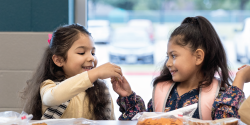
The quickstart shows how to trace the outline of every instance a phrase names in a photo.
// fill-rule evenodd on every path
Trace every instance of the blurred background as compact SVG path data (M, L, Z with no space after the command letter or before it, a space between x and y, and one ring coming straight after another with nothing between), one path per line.
M17 93L31 76L33 72L37 67L44 50L47 45L47 34L52 32L56 27L66 24L79 23L85 26L93 36L97 50L96 53L99 65L109 62L115 63L121 67L125 76L131 85L133 91L134 91L143 98L146 105L152 96L152 81L159 73L161 68L164 64L166 58L167 44L171 32L178 26L185 17L204 16L211 22L218 34L225 48L227 55L229 67L234 79L238 67L244 64L250 64L250 0L45 0L41 1L29 0L24 0L20 1L16 0L0 0L0 23L0 89L1 87L0 96L6 102L0 102L0 111L13 110L20 111L20 103L16 104L17 97ZM105 79L108 84L114 103L118 96L113 90L109 79ZM250 94L250 85L245 83L244 90L247 98ZM118 118L120 114L118 105L115 104L116 117ZM13 90L10 95L5 94L7 90Z

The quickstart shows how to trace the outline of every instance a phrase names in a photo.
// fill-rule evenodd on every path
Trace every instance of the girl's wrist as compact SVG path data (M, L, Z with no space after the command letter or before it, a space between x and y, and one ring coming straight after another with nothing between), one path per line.
M133 94L133 93L132 89L130 93L129 91L127 96L129 96Z
M88 71L89 81L90 79L91 83L95 82L98 78L98 74L97 73L99 72L95 71L97 69L95 68L93 69Z
M133 93L132 89L131 92L126 93L128 94L119 94L120 97L128 97L133 94Z

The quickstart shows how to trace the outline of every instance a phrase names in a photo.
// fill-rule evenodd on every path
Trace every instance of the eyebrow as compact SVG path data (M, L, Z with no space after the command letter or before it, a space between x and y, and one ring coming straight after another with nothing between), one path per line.
M80 46L75 49L83 48L81 49L86 49L88 48L84 46ZM95 50L97 48L93 47L92 50Z
M170 51L169 54L173 53L174 52L178 52L174 50L172 51ZM168 52L165 53L168 55Z

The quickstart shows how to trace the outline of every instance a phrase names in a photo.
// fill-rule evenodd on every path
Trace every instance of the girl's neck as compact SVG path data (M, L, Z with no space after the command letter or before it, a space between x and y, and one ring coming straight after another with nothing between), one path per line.
M179 88L190 90L198 88L199 82L204 78L200 75L195 75L189 79L185 81L179 83L181 84L178 85L178 89Z
M182 82L180 82L180 83L177 87L177 91L179 96L181 96L186 93L194 89L197 89L198 87L198 86L200 79L196 78L192 78L186 81Z
M198 82L196 81L191 82L187 81L183 82L180 82L180 84L178 86L179 89L184 89L188 91L190 91L190 90L198 88Z

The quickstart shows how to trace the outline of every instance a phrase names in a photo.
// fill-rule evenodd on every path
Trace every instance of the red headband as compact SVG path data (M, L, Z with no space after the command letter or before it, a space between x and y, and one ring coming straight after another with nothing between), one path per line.
M52 36L52 34L48 34L49 39L48 40L49 45L50 44Z

